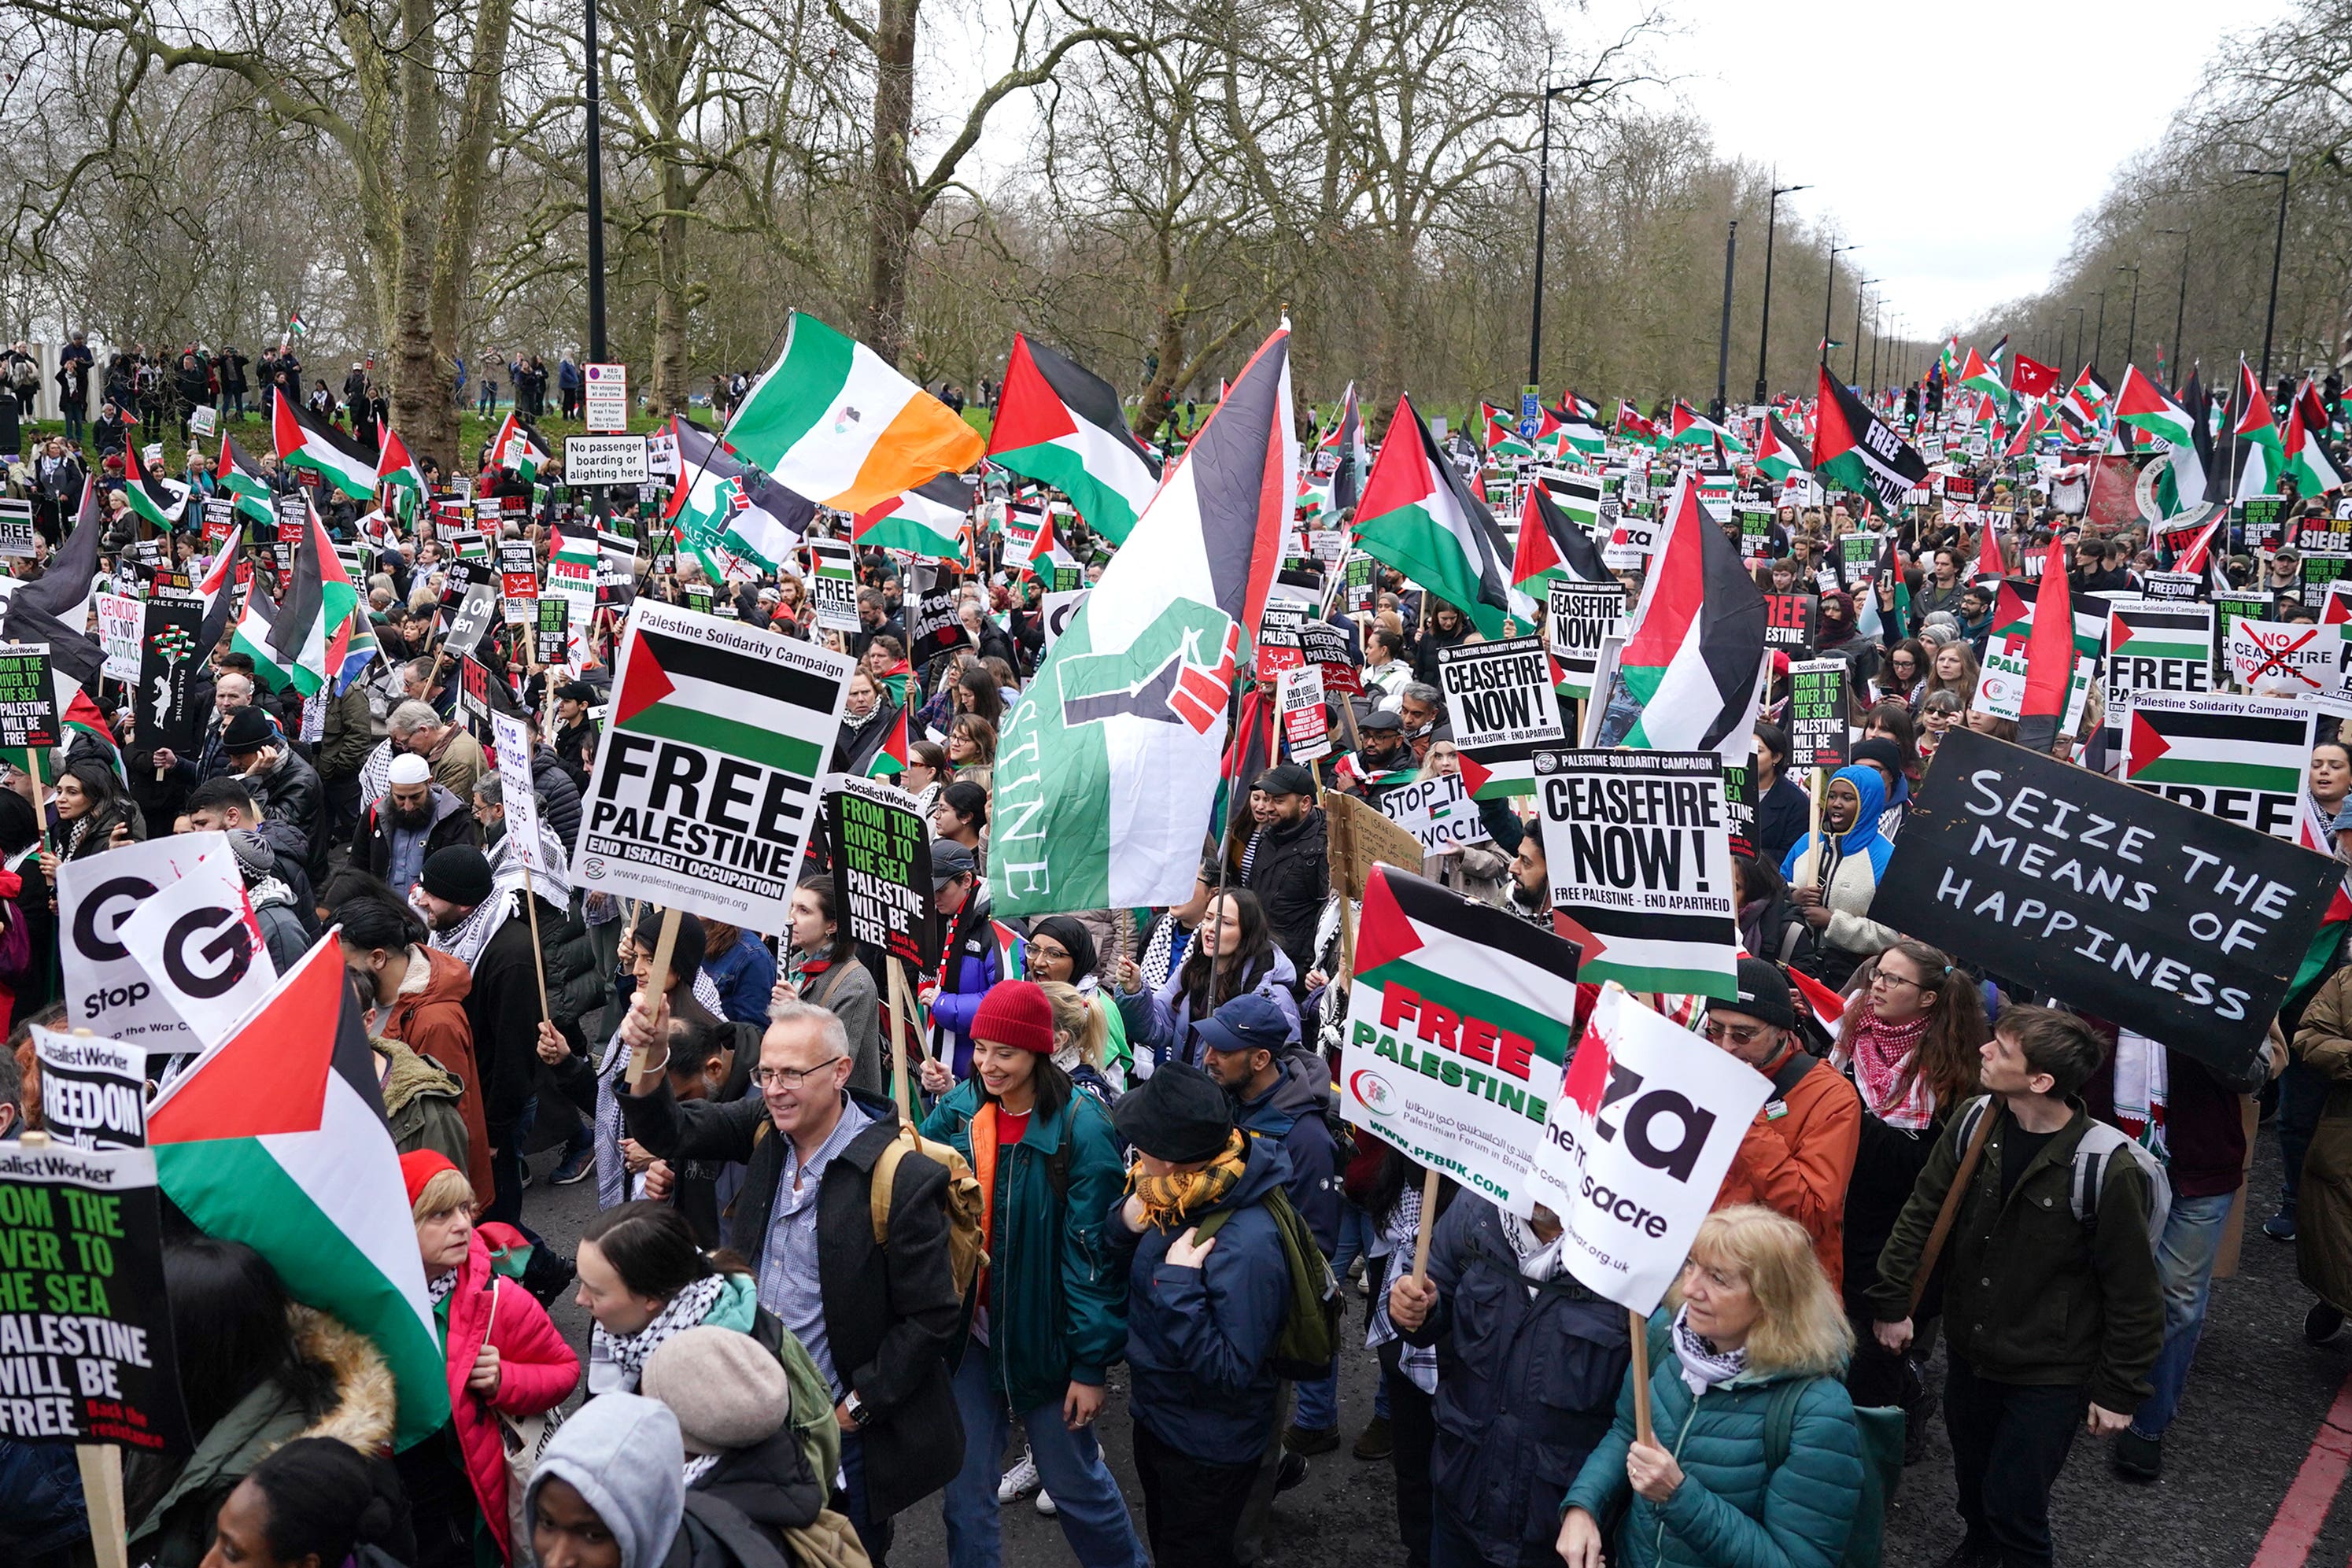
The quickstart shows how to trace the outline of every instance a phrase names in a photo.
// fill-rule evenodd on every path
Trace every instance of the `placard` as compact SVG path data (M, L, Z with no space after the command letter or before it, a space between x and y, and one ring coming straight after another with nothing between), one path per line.
M907 626L913 645L909 652L910 660L919 668L941 654L967 644L969 638L959 615L959 578L953 570L946 565L917 562L910 568L914 610Z
M118 925L118 939L167 1006L182 1019L198 1045L208 1046L224 1038L269 991L278 978L226 833L205 832L183 836L189 848L202 852L194 865L141 901Z
M497 553L505 622L516 625L529 625L532 622L533 608L539 594L538 569L534 549L529 540L500 540Z
M1546 638L1549 651L1559 659L1562 674L1559 694L1581 700L1591 695L1601 642L1618 632L1627 606L1622 583L1596 583L1554 577L1548 588Z
M2197 599L2203 581L2200 574L2185 572L2147 572L2142 578L2146 595L2148 599L2176 601L2192 601Z
M1978 965L2028 995L2049 996L2193 1056L2227 1078L2248 1074L2343 873L2332 859L1963 727L1948 731L1878 883L1870 916Z
M493 709L486 716L500 788L500 801L505 816L508 841L514 857L538 883L531 892L541 896L550 895L556 871L548 862L542 840L528 724L522 716ZM568 902L561 891L553 891L554 903Z
M613 485L637 485L648 482L652 474L648 442L645 436L620 434L594 434L564 437L563 480L568 486L578 487Z
M498 616L502 599L499 588L488 580L476 580L467 587L455 612L451 615L443 650L453 659L474 653L484 633Z
M660 604L647 597L633 605L618 647L611 707L586 791L574 866L587 889L636 896L759 932L782 932L790 922L790 898L816 813L818 784L835 742L854 661L818 645Z
M2248 497L2242 504L2243 540L2248 550L2257 553L2274 551L2284 539L2284 497L2275 494Z
M143 601L125 594L100 591L93 595L99 622L99 635L106 654L101 673L104 678L130 682L139 679L144 622Z
M49 645L46 643L0 643L0 748L21 749L30 747L48 747L61 744L60 726L50 674Z
M1255 654L1260 678L1270 678L1302 666L1305 662L1300 633L1313 612L1307 604L1279 597L1269 597L1265 604L1255 644Z
M1471 797L1460 775L1402 782L1384 790L1377 805L1384 816L1414 837L1426 852L1446 850L1488 840L1489 834L1480 820L1477 804Z
M2342 625L2268 621L2239 617L2230 622L2225 655L2232 686L2251 695L2305 701L2326 712L2346 714L2343 677L2345 646Z
M2196 694L2127 690L2126 706L2117 721L2119 777L2179 804L2290 842L2297 841L2316 715L2306 706L2224 693Z
M0 1353L0 1376L12 1396L0 1399L0 1436L16 1441L100 1444L153 1452L189 1447L161 1259L161 1227L153 1155L145 1149L29 1148L12 1141L0 1144L0 1216L6 1219L11 1267L0 1271L0 1320L12 1331Z
M120 925L163 887L192 874L208 843L195 834L153 839L63 862L58 876L58 933L67 1023L157 1053L189 1052L201 1044L121 939Z
M1438 650L1437 671L1457 747L1486 758L1489 752L1561 737L1562 730L1544 642L1533 636L1450 645Z
M0 497L0 558L31 558L36 552L37 535L34 522L32 503L29 499Z
M929 848L930 830L911 794L880 780L835 773L825 781L837 910L848 933L871 951L908 964L919 975L929 975L939 964L939 916L934 901Z
M1843 659L1832 658L1791 664L1786 728L1790 749L1787 766L1791 772L1808 769L1835 770L1847 765L1850 733L1848 694L1851 667Z
M199 404L189 410L188 427L191 436L209 438L215 434L217 428L217 410L212 404Z
M1332 752L1321 667L1311 664L1282 671L1277 679L1277 697L1285 743L1291 761L1304 765L1320 759Z
M1310 621L1299 629L1300 652L1306 665L1319 670L1325 692L1331 695L1355 696L1362 693L1361 669L1351 655L1349 632L1326 621Z
M55 1143L79 1149L141 1149L145 1147L145 1085L148 1078L145 1049L90 1034L60 1032L34 1025L31 1032L40 1075L39 1096L43 1126Z
M571 604L566 599L549 596L535 600L532 622L532 656L534 664L541 666L561 665L568 662Z
M1584 981L1615 980L1639 991L1736 998L1738 936L1721 759L1716 753L1563 749L1538 752L1535 764L1553 904L1568 922L1564 934L1580 945Z
M142 747L164 747L193 757L201 747L206 715L196 711L193 685L205 608L201 600L159 591L144 604L139 682L134 709L138 744Z
M1810 653L1818 643L1819 597L1811 593L1767 593L1763 597L1767 609L1765 646L1788 653L1792 660Z
M1515 916L1394 868L1380 865L1368 873L1339 1068L1341 1113L1346 1118L1433 1170L1440 1170L1501 1204L1524 1211L1523 1181L1538 1151L1550 1103L1558 1095L1577 1006L1575 946Z
M829 631L854 632L860 628L857 606L858 587L854 547L847 540L812 538L807 540L814 568L806 584L818 627Z

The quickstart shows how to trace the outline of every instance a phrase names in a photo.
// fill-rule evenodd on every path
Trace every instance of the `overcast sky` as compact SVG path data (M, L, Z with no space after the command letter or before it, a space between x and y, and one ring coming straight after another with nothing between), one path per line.
M2193 90L2223 31L2256 28L2287 11L2285 0L2242 0L2228 6L2151 0L2121 9L2068 5L2062 0L1974 0L1947 5L1889 5L1883 0L1816 0L1797 8L1737 0L1689 0L1675 8L1680 34L1657 50L1685 100L1710 122L1722 152L1778 165L1780 182L1814 187L1782 200L1863 246L1854 257L1915 339L1936 338L1999 302L2039 288L2068 250L2075 217L2098 199L2118 162L2160 138L2170 117ZM1620 0L1595 0L1594 23L1612 15Z

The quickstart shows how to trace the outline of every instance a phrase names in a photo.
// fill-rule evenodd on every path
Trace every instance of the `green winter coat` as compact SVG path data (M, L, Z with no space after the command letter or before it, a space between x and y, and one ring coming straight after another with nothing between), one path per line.
M1672 1317L1664 1312L1651 1320L1651 1395L1655 1441L1676 1458L1685 1479L1663 1506L1633 1494L1624 1466L1636 1425L1630 1368L1611 1430L1587 1460L1566 1495L1564 1508L1582 1508L1611 1531L1611 1568L1833 1568L1842 1559L1864 1488L1860 1440L1850 1398L1837 1376L1803 1374L1747 1375L1695 1396L1664 1331ZM1774 1385L1792 1376L1806 1383L1792 1422L1788 1461L1773 1471L1766 1469L1765 1421Z
M1080 1090L1052 1118L1032 1115L1021 1144L998 1150L988 1278L989 1361L994 1381L1016 1414L1061 1402L1071 1381L1099 1386L1127 1342L1126 1269L1108 1257L1103 1232L1111 1209L1125 1189L1126 1173L1109 1114L1093 1096ZM971 1122L983 1102L977 1080L965 1080L938 1103L921 1125L922 1135L950 1145L971 1160Z

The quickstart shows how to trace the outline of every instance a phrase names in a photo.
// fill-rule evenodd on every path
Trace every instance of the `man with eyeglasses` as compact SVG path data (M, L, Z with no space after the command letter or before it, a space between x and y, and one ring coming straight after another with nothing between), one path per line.
M745 1162L743 1180L727 1223L726 1242L751 1260L760 1302L798 1337L830 1383L843 1439L844 1490L834 1505L851 1520L873 1563L885 1565L891 1516L940 1489L962 1467L964 1441L945 1362L963 1330L961 1304L949 1263L945 1170L911 1148L896 1167L884 1239L877 1241L871 1207L872 1172L900 1127L893 1106L847 1091L851 1055L845 1026L829 1009L789 1000L772 1007L751 1082L758 1092L732 1101L678 1102L666 1081L666 1019L634 1005L620 1031L627 1046L648 1052L620 1099L626 1134L657 1158Z
M1736 1002L1712 1001L1704 1026L1707 1040L1770 1079L1774 1092L1752 1122L1725 1178L1715 1207L1759 1203L1799 1222L1809 1234L1833 1291L1842 1288L1843 1205L1857 1157L1862 1119L1860 1097L1849 1080L1804 1049L1797 1029L1790 985L1780 969L1759 958L1741 957L1738 969Z

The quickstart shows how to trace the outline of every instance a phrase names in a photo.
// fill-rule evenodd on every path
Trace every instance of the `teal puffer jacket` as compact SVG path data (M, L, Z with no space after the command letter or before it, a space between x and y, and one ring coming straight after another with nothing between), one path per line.
M1765 1452L1765 1411L1780 1376L1741 1377L1696 1397L1681 1375L1662 1313L1651 1320L1651 1390L1655 1440L1676 1457L1685 1479L1663 1506L1633 1495L1625 1472L1625 1458L1636 1427L1630 1370L1611 1430L1589 1458L1565 1499L1565 1508L1583 1508L1604 1524L1624 1513L1610 1542L1612 1568L1834 1568L1843 1552L1864 1486L1860 1443L1850 1398L1837 1377L1802 1375L1805 1389L1797 1406L1787 1463L1768 1473Z
M1124 1258L1114 1263L1105 1249L1105 1219L1124 1190L1127 1175L1108 1112L1089 1093L1078 1091L1054 1117L1032 1116L1021 1144L998 1150L989 1279L989 1365L1014 1413L1061 1402L1071 1381L1101 1386L1108 1364L1121 1356L1127 1337L1127 1280ZM971 1122L983 1103L977 1079L967 1079L940 1101L921 1125L922 1135L950 1144L971 1161Z

